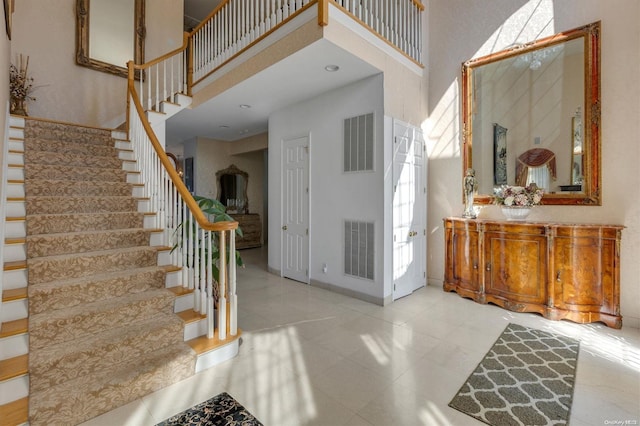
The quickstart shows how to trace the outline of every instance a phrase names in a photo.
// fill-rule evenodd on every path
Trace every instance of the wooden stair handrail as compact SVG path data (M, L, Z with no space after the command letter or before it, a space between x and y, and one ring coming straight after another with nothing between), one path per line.
M187 206L202 229L209 231L228 231L238 229L238 222L232 221L218 222L210 223L180 177L172 165L151 127L146 117L135 88L133 75L134 69L132 61L129 61L128 93L130 93L143 126L157 155L179 193Z

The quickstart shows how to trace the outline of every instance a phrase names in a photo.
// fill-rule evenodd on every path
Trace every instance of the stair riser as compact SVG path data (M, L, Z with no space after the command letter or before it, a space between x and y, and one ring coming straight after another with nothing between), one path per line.
M198 356L196 364L195 371L197 373L212 367L237 356L239 349L239 339L235 339L231 343L216 350L207 352Z
M124 296L128 294L133 294L152 289L159 289L164 287L165 279L162 271L133 274L131 276L81 282L76 285L70 285L43 289L42 286L35 285L30 288L30 314L34 315L51 310L67 309L75 306Z
M116 155L117 151L113 146L94 145L88 144L61 142L42 139L27 139L24 144L24 148L31 151L40 151L52 153L63 154L69 156L79 155L106 156L112 157Z
M174 313L182 312L193 309L194 303L194 298L193 294L188 294L177 297L174 304Z
M83 314L77 314L71 317L40 318L36 324L30 324L30 347L34 349L86 337L97 332L152 317L159 312L170 312L173 308L173 297L165 296L145 300L141 302L134 302L106 308L99 312L87 312Z
M15 261L26 260L27 256L26 249L26 244L22 243L13 243L11 244L5 244L3 254L4 259L2 260L5 262L11 262Z
M13 401L23 398L29 395L29 381L28 376L22 376L9 380L0 382L0 405L6 404Z
M11 301L2 303L2 310L0 318L2 323L16 320L26 318L28 317L28 304L26 299L21 299L19 300Z
M17 164L25 164L27 167L32 166L38 167L38 165L52 165L71 166L84 167L107 168L121 168L121 160L114 157L103 157L80 155L68 156L64 154L54 154L46 152L34 151L26 151L24 155L24 163L14 163Z
M114 145L113 139L108 135L77 132L71 132L67 129L58 130L56 129L42 129L26 128L24 132L25 138L34 138L55 141L62 141L76 143L81 143L89 145L112 146Z
M49 233L78 232L89 231L97 231L119 229L140 228L146 225L146 217L138 213L127 213L129 214L107 215L96 215L89 217L82 215L74 215L46 216L42 218L36 216L28 217L26 229L30 235Z
M25 196L25 191L24 184L22 183L11 183L9 182L7 186L7 198L24 198Z
M126 178L126 173L120 165L111 169L95 169L84 167L72 167L65 165L42 165L38 167L32 167L22 173L24 179L45 179L56 180L79 181L85 181L89 180L93 181L124 182Z
M28 334L26 333L8 337L0 339L0 360L10 359L28 353Z
M24 165L25 163L25 156L23 153L11 152L11 150L8 154L7 159L7 164L18 165Z
M11 289L22 288L27 287L27 269L19 269L15 270L3 271L3 288L6 290Z
M82 277L98 273L119 271L134 267L144 267L157 265L158 259L157 253L154 249L141 250L135 251L120 251L104 255L92 255L57 258L44 258L30 259L28 262L29 285L34 285L40 283Z
M5 223L5 238L18 238L26 236L26 222L23 220L10 220ZM6 216L9 217L11 216Z
M26 204L25 213L30 214L63 214L86 213L125 212L135 212L139 211L139 203L134 199L130 197L119 196L113 197L97 197L93 196L77 197L37 196L39 197L29 197Z
M81 234L66 234L53 236L47 235L28 237L28 248L27 253L29 258L60 255L74 253L82 253L119 248L128 248L148 245L150 238L149 233L144 231L114 231L108 232Z
M190 322L185 325L183 338L185 342L207 334L207 323L206 318L196 321Z
M10 180L25 180L24 166L10 165L7 170L7 179Z
M26 207L24 201L8 201L6 207L6 217L24 217L26 214Z
M131 196L132 192L132 185L122 182L102 182L98 183L88 182L77 182L69 183L65 181L39 181L35 182L27 180L25 185L26 189L26 194L31 197L40 196L74 197L89 196Z
M118 151L118 158L120 158L122 160L135 160L135 156L133 152L131 151L125 150L122 150Z
M11 126L9 129L9 137L14 138L24 138L24 120L22 120L22 123L18 124L13 122L14 118L12 118Z
M14 138L10 138L8 144L8 150L10 151L15 150L20 151L24 151L24 143L23 139Z

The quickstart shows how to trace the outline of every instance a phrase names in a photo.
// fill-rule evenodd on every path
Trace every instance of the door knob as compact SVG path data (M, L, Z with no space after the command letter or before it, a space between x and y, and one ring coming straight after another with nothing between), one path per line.
M286 225L284 225L283 227L282 225L282 230L286 230L285 231L288 229Z

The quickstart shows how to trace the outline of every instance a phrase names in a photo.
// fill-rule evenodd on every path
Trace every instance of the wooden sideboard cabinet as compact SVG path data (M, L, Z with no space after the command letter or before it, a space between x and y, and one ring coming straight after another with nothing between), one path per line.
M619 278L620 272L620 239L623 226L535 222L500 221L455 218L445 218L445 270L444 291L456 291L460 296L470 298L480 303L492 303L509 310L520 312L535 312L554 320L567 319L579 323L602 322L613 328L621 328Z
M262 245L262 226L261 219L259 214L231 214L232 218L237 221L243 233L243 237L236 237L236 248L241 249L261 247Z

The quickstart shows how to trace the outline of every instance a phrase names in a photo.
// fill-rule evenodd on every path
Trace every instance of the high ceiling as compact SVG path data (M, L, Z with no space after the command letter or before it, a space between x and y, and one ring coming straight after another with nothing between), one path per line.
M221 140L231 141L240 139L267 131L269 114L285 107L376 74L381 71L352 55L329 41L321 40L290 56L217 96L194 109L186 109L167 120L166 140L168 145L174 145L198 136ZM216 6L219 0L185 0L185 15L204 17ZM326 65L337 65L341 68L333 73L325 70Z

